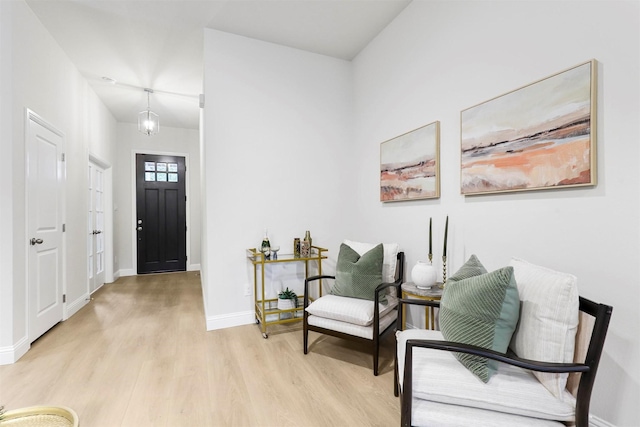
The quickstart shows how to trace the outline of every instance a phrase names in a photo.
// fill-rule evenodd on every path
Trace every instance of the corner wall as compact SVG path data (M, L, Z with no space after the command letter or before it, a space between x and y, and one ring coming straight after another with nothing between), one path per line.
M315 245L330 248L329 256L335 259L340 240L351 236L353 181L351 63L340 60L213 30L205 30L205 78L204 141L206 184L204 205L207 245L203 266L208 329L253 323L253 297L243 295L243 289L254 281L251 266L246 257L246 249L259 246L266 227L272 245L280 245L282 253L292 253L293 237L303 237L305 230L310 230ZM328 272L332 269L330 259L322 265Z
M640 338L637 332L640 328L640 267L640 210L639 139L640 14L638 1L517 1L414 1L354 60L356 151L362 155L356 165L357 189L354 193L359 217L368 217L367 222L353 224L362 236L379 229L380 240L396 240L406 252L408 272L418 259L426 259L429 217L433 217L437 260L440 256L445 218L449 215L449 272L454 272L473 253L491 270L507 264L513 255L578 277L580 295L614 306L612 320L591 403L591 413L618 426L636 425L640 416L637 403L640 399ZM460 193L460 111L593 58L598 61L598 121L597 138L598 186L591 188L515 193L464 198ZM441 199L385 204L379 202L379 143L436 120L441 122Z

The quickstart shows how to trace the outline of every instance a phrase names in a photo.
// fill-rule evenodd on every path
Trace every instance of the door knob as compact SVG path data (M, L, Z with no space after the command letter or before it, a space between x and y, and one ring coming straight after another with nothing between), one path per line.
M137 231L142 231L143 228L141 227L137 227Z
M30 241L31 246L32 245L41 244L43 243L43 240L41 239L32 238Z

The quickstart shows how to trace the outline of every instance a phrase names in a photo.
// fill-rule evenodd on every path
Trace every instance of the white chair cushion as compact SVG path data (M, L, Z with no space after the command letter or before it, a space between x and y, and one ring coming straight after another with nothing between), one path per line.
M514 270L521 305L520 318L511 342L511 348L520 357L539 361L572 363L574 359L575 339L579 318L579 299L576 276L531 264L521 259L513 258L510 263ZM568 374L556 374L533 372L539 381L556 397L564 399Z
M546 420L490 411L482 409L461 406L457 406L441 403L428 401L420 399L413 399L412 412L413 412L411 426L426 427L441 426L470 427L468 426L478 427L565 427L565 424L557 421Z
M483 383L462 365L451 352L431 349L414 348L413 361L413 398L451 405L456 405L529 417L558 421L573 421L575 410L575 399L565 390L565 401L556 398L527 370L500 363L496 372L487 383ZM401 384L403 379L405 346L408 339L442 340L442 334L438 331L412 329L398 332L398 362ZM459 411L456 406L451 406L451 412Z
M399 245L394 243L383 243L384 256L382 273L383 279L385 283L391 283L395 281L397 259L397 255L399 250ZM346 240L343 243L349 246L361 256L375 247L377 244L364 243Z
M315 326L320 327L371 340L373 337L373 325L365 326L358 325L337 320L310 315L308 318L308 324ZM397 319L397 311L393 310L393 311L380 318L380 324L379 333L381 333Z
M362 326L368 326L372 324L374 316L374 301L355 298L332 295L325 295L312 302L306 309L307 312L315 316L336 320ZM398 305L397 298L389 295L387 298L387 304L378 304L381 318L392 310Z

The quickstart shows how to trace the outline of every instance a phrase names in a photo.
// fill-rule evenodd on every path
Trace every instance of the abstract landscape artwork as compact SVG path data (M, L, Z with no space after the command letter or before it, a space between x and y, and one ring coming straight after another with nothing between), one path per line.
M596 95L596 61L592 60L462 111L461 116L461 194L468 195L515 191L547 189L596 185L595 153Z
M439 151L440 123L437 121L381 143L380 186L380 201L385 202L433 198L438 198L440 194L439 163Z

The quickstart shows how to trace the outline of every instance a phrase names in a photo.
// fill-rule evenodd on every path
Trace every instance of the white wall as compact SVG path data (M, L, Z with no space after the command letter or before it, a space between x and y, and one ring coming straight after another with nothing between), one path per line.
M13 286L10 285L13 279L13 188L13 162L9 161L4 167L0 168L0 180L3 184L0 188L0 233L3 237L0 241L0 326L0 342L0 349L9 347L8 352L12 354L13 340ZM10 57L3 52L10 52L12 30L10 5L5 2L0 2L0 152L8 159L13 159L12 128L12 98L11 81L12 69Z
M205 30L205 115L204 119L206 179L205 205L207 232L205 279L207 322L209 329L252 322L252 297L243 296L244 287L254 279L245 255L246 249L260 245L264 228L268 228L271 243L290 253L294 237L303 237L305 230L310 230L315 244L329 248L335 260L340 240L348 237L353 193L353 157L351 149L352 121L351 75L349 62L212 30ZM325 266L330 271L331 259Z
M0 67L2 152L6 156L3 163L2 216L3 237L0 241L0 252L2 259L0 266L0 293L3 297L0 327L0 363L10 363L27 349L26 253L25 194L25 153L24 149L25 109L30 109L64 133L66 157L65 220L66 224L65 291L67 295L67 314L71 314L85 304L88 293L86 236L87 222L87 168L90 150L101 156L105 161L113 163L113 144L115 133L115 119L106 109L72 63L23 1L0 2L0 51L2 62ZM10 308L3 296L9 296Z
M137 124L125 123L117 123L117 151L114 169L114 202L115 252L118 258L115 264L116 276L136 275L135 216L135 153L157 154L156 153L179 155L187 157L187 198L188 232L187 236L188 252L187 270L196 270L200 268L201 223L200 186L200 161L199 134L198 130L165 127L161 125L161 132L151 137L137 131Z
M356 149L361 156L357 165L358 189L354 194L359 215L369 221L353 224L361 237L370 235L375 227L381 240L397 240L406 252L409 271L418 259L426 259L429 217L433 217L439 258L445 217L449 215L449 272L455 271L474 252L490 270L506 265L512 255L577 276L581 295L614 306L612 321L590 408L595 415L618 426L636 425L640 416L637 404L640 400L639 273L640 181L638 171L639 149L639 5L638 1L555 2L513 1L415 1L354 60ZM460 196L460 111L501 94L594 58L598 61L598 185L593 188L466 197ZM379 201L379 143L435 120L441 121L441 169L442 195L439 200L383 204Z

